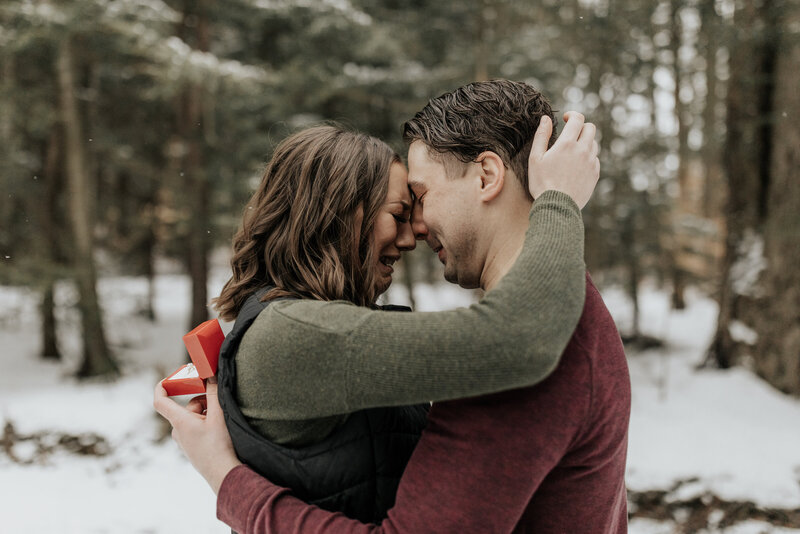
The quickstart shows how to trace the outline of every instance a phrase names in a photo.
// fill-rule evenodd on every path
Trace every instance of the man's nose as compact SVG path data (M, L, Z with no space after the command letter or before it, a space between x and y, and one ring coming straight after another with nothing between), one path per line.
M425 240L428 235L428 229L423 218L423 210L421 205L417 202L414 206L411 216L411 229L416 240Z

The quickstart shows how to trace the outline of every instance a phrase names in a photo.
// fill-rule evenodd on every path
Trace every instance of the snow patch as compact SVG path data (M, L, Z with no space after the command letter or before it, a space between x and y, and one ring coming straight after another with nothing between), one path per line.
M729 325L729 333L734 341L750 345L755 345L758 340L758 336L757 332L739 320L733 320Z

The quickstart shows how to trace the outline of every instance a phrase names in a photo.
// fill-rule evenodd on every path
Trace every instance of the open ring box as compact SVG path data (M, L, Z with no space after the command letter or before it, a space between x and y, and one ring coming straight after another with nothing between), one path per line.
M220 348L224 340L224 335L217 319L212 319L201 324L182 337L192 362L182 366L162 381L162 385L170 397L181 396L193 396L206 394L205 380L216 373L219 356Z

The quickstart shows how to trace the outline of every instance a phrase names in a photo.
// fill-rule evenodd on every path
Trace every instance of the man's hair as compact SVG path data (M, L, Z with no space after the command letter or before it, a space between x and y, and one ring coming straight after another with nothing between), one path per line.
M241 227L233 239L232 276L213 303L224 320L235 320L245 300L256 290L269 284L276 287L265 295L265 299L291 296L322 300L346 300L362 306L372 305L378 296L373 266L375 253L371 237L375 219L387 195L390 167L401 158L387 145L378 139L337 126L318 126L301 131L288 137L277 146L257 190L246 206Z
M555 142L557 122L550 104L540 92L525 83L497 79L489 81L471 83L433 99L410 120L403 125L403 138L408 144L418 140L422 141L432 154L453 155L461 163L473 162L483 151L492 151L498 154L507 168L512 170L528 192L528 159L534 135L543 115L548 115L553 122L553 134L549 141L549 147ZM448 167L448 174L453 174Z

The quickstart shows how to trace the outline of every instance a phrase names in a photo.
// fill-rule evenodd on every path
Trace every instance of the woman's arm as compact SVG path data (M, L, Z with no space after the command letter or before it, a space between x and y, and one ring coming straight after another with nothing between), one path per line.
M583 261L583 226L578 208L564 193L546 192L536 202L530 214L530 225L520 257L504 279L476 305L446 312L408 313L375 311L341 302L285 301L272 304L254 322L243 341L237 359L240 394L249 406L263 406L265 419L302 419L348 412L375 406L401 405L478 395L534 384L547 376L555 367L581 315L585 289L585 269Z
M503 279L477 304L453 311L430 313L403 313L379 312L341 302L287 301L272 303L257 319L244 338L237 357L239 391L248 408L248 416L266 419L305 419L355 411L363 408L442 400L485 394L534 384L547 376L556 366L582 312L585 289L583 254L583 227L579 208L568 194L551 190L540 193L529 215L529 226L519 258ZM529 166L532 190L536 173L557 177L566 184L569 171L593 186L598 174L596 154L586 140L594 141L594 129L579 141L573 131L582 127L583 121L570 121L553 148L538 155L533 149Z

